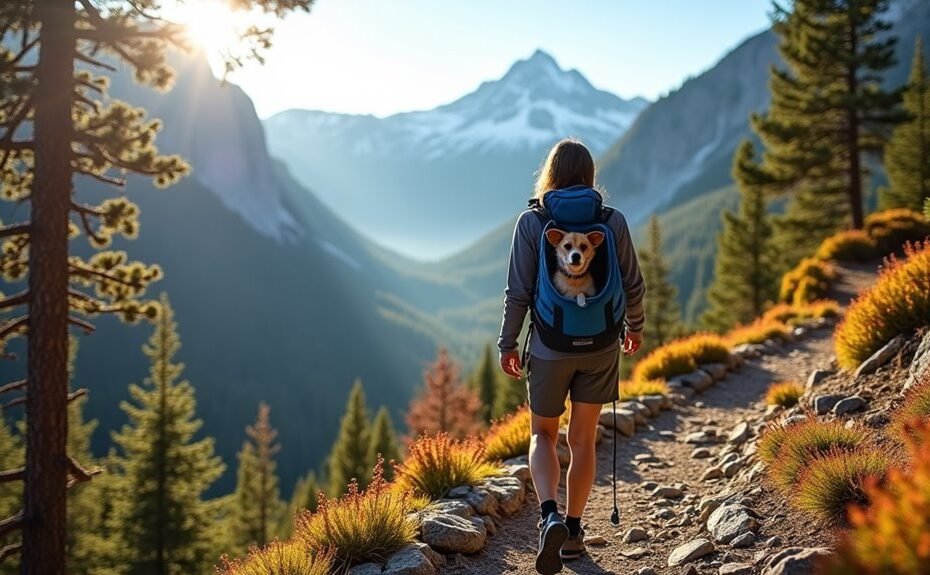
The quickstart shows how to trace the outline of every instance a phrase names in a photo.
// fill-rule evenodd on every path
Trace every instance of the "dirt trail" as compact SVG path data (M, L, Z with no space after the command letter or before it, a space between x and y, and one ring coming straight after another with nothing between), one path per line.
M667 557L677 546L706 535L696 517L690 522L684 508L697 504L701 497L719 494L726 489L726 480L701 481L700 477L716 460L691 458L696 445L682 441L688 434L712 427L724 438L737 423L758 416L766 410L760 399L773 381L794 380L803 384L812 369L828 367L833 357L831 328L825 327L811 333L801 342L783 345L780 353L747 362L742 368L694 399L691 404L663 412L650 422L651 430L640 429L631 439L618 436L618 487L622 523L616 528L608 522L612 507L610 482L612 433L607 434L598 451L598 474L584 520L588 535L601 535L607 539L607 545L589 548L589 556L566 564L563 573L593 574L613 573L629 574L650 566L656 573L683 573L683 567L667 567ZM763 516L758 541L751 548L740 550L726 547L694 564L702 573L717 573L721 561L753 563L756 553L770 553L786 546L828 544L828 534L817 524L787 520L783 501L762 484L750 489L747 503ZM444 573L497 573L532 574L536 540L538 513L535 498L531 497L522 511L504 521L484 552L472 557L460 557L449 562ZM673 501L669 507L656 506L657 501L641 485L649 480L664 485L685 484L685 500ZM651 534L647 540L634 543L622 543L623 534L634 525L645 529ZM627 558L620 553L643 547L649 554L637 559ZM669 520L654 519L654 513L668 508L676 516ZM636 456L658 458L655 463L634 463ZM725 443L701 444L716 454ZM684 520L685 526L667 526Z

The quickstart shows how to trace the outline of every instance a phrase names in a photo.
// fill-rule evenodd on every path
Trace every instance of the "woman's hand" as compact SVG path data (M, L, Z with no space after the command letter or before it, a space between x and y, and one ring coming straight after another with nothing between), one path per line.
M642 344L642 334L638 332L627 332L622 346L622 351L626 356L630 356L636 353L640 348Z
M504 373L510 377L516 379L521 379L523 375L522 367L519 354L516 350L511 350L500 353L500 366Z

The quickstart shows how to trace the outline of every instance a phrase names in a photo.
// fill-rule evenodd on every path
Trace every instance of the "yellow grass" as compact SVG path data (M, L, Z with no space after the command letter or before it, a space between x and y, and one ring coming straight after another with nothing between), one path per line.
M734 347L743 344L759 344L771 339L778 340L785 340L788 336L790 330L789 326L781 321L775 320L759 319L752 323L744 326L738 326L723 336L730 347Z
M908 444L917 439L916 430L920 429L917 424L930 420L930 372L924 374L921 380L906 393L904 402L893 412L888 428L892 436L903 444Z
M698 334L674 341L654 350L648 355L637 363L634 369L632 379L636 381L644 381L664 379L694 371L700 364L717 362L726 363L729 358L729 347L724 339L719 336L710 334Z
M642 396L657 395L666 396L669 392L669 388L664 380L648 380L644 381L621 381L619 384L619 394L622 401L632 400Z
M779 294L779 300L784 303L801 304L809 303L822 298L827 294L833 281L837 276L832 264L812 258L805 258L798 265L783 276Z
M823 421L812 419L786 428L776 455L770 462L767 468L769 476L776 487L788 494L792 493L796 487L799 476L812 461L829 453L857 450L869 442L869 435L859 427L848 428L836 421Z
M528 406L523 406L513 413L493 424L485 437L485 447L484 457L486 461L493 462L528 454L531 434L531 415Z
M460 440L454 439L446 434L440 434L436 436L421 436L409 447L407 456L403 462L395 467L395 485L400 489L418 496L424 496L435 500L442 499L451 488L462 485L474 485L486 478L500 474L498 467L486 461L484 444L476 438Z
M863 230L845 230L837 233L823 241L814 256L817 259L825 261L850 262L866 262L879 257L877 242Z
M383 479L382 467L384 462L379 461L375 469L373 478L367 489L362 492L355 481L350 484L348 493L338 500L321 497L317 510L313 512L305 510L297 515L294 538L308 549L332 549L334 563L337 568L344 569L354 564L371 561L382 562L394 552L412 542L417 532L417 525L408 515L408 493L389 488Z
M896 335L909 333L918 328L930 325L930 240L924 243L908 245L905 249L906 259L900 260L892 256L887 260L876 282L872 287L861 293L849 307L835 334L836 355L840 366L852 370Z
M768 390L765 397L767 405L778 405L787 408L797 405L800 399L804 394L804 387L795 382L780 382L772 385Z
M887 474L892 462L890 456L875 448L850 451L838 451L813 460L801 474L796 492L792 500L796 507L825 520L845 520L845 511L849 505L865 506L869 501L865 491L866 482L870 479L880 480Z
M765 312L760 321L765 322L782 322L790 326L806 320L824 318L837 318L840 314L840 307L838 303L832 300L822 299L810 303L795 305L783 303L777 304Z
M868 216L865 221L864 230L877 244L880 254L886 254L900 250L902 246L908 242L923 241L930 233L930 224L924 219L922 214L912 210L903 208L882 211Z
M217 575L330 575L333 568L332 553L327 551L311 554L310 550L303 542L296 540L289 540L284 542L276 541L272 542L261 548L253 547L245 558L231 560L225 557L221 558L221 565L217 567Z

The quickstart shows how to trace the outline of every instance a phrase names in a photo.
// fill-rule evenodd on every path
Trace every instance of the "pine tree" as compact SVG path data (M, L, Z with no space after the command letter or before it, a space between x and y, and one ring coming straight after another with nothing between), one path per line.
M477 369L473 374L470 380L470 387L476 391L481 401L480 417L486 424L491 422L498 384L498 368L495 356L492 351L490 344L486 344L483 350L482 356Z
M647 320L644 336L644 343L650 349L660 346L682 333L680 306L677 297L677 290L668 279L669 269L664 257L660 224L657 216L653 215L649 221L647 249L640 253L640 263L644 280L648 288L644 303Z
M73 183L78 175L107 186L125 187L127 175L143 175L163 188L187 173L187 165L177 156L159 156L153 142L160 123L147 119L143 110L106 98L107 74L115 71L114 62L133 73L138 82L165 89L172 79L164 54L169 46L183 44L182 27L163 18L159 0L6 0L0 3L0 173L0 199L26 205L20 210L2 210L21 217L0 227L0 268L5 284L26 282L26 289L0 299L0 350L12 336L26 337L26 377L13 388L0 384L0 389L28 389L26 404L26 465L21 476L25 484L23 513L0 519L4 529L22 529L22 545L9 548L10 553L20 551L24 574L63 575L66 570L67 520L67 487L85 479L80 463L66 453L68 401L67 350L70 327L93 330L86 318L101 313L114 314L130 323L157 315L157 306L145 299L145 287L162 275L158 267L130 261L125 251L104 251L114 234L134 238L138 231L138 208L122 194L91 205L79 199ZM247 13L253 9L281 15L293 10L307 10L312 0L239 0L236 5ZM244 33L244 53L260 53L268 44L272 31L257 25ZM70 251L70 240L85 237L93 253L88 257ZM228 67L241 63L245 54L230 54Z
M714 279L707 293L709 307L702 318L702 323L710 329L722 331L740 323L746 323L762 314L767 303L774 300L777 295L776 277L771 244L772 228L767 215L767 204L764 191L765 175L757 164L753 144L746 139L739 147L733 161L733 177L742 195L738 214L725 211L722 216L724 226L718 237Z
M783 257L783 266L790 266L836 229L845 225L860 229L863 224L863 170L861 159L862 153L880 151L883 142L881 135L886 127L903 119L897 108L901 90L887 91L881 86L882 72L894 65L895 39L884 33L891 27L881 16L887 9L889 0L793 0L790 10L776 3L774 29L780 40L779 51L788 69L772 68L770 80L772 102L766 114L753 116L753 127L762 139L765 148L763 165L781 190L792 195L785 217L775 220L778 248Z
M919 211L926 199L930 198L930 80L920 37L918 37L915 44L909 82L903 96L904 108L910 116L910 120L897 127L892 134L885 148L884 155L884 167L889 180L889 186L880 190L879 201L881 209L906 208Z
M22 467L25 454L20 438L7 424L6 415L0 406L0 469L16 469ZM0 517L10 516L22 508L22 484L15 482L0 482ZM19 572L17 561L13 560L0 561L0 575L12 575ZM4 537L0 536L0 556L5 546Z
M391 417L387 408L382 405L375 417L370 438L367 460L368 470L374 469L380 455L384 461L384 467L383 476L386 481L392 481L394 474L392 461L399 462L401 457L399 445Z
M496 374L496 383L494 404L492 410L492 419L498 419L516 411L522 405L527 402L527 388L525 379L516 380L509 377L503 377L499 374Z
M455 437L460 438L478 433L482 427L479 418L481 401L476 392L460 382L458 367L445 349L439 348L437 360L424 373L424 388L420 396L411 401L406 419L411 439L421 435L432 435L443 432Z
M184 365L173 362L180 343L168 298L162 294L160 315L154 332L143 350L151 362L150 374L142 386L132 384L129 389L132 400L120 404L130 420L113 438L121 453L118 465L121 476L116 513L125 555L122 560L130 574L206 573L216 558L210 540L211 519L210 510L202 499L203 494L224 471L225 466L214 454L213 438L194 439L203 424L195 415L196 404L193 385L186 381L179 381Z
M353 478L357 480L360 486L364 486L367 482L371 468L369 464L368 453L370 441L370 422L365 400L362 382L357 380L350 392L345 414L342 418L339 433L329 457L329 494L335 497L346 492L349 483Z
M234 509L232 521L233 545L240 552L246 551L250 546L257 545L262 546L273 538L282 510L283 504L280 500L275 458L281 446L275 442L278 433L270 424L270 407L262 401L259 405L256 423L246 428L247 439L238 455L238 479L233 501Z
M294 524L294 519L297 513L303 510L316 511L319 495L322 490L321 482L317 478L316 473L311 470L296 482L292 495L286 511L281 517L278 530L279 538L286 539L292 535Z

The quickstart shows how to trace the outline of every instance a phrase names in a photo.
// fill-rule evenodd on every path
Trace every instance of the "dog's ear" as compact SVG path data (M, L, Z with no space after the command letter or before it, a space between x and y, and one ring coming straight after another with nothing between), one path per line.
M598 231L593 231L586 234L587 240L591 243L593 247L597 247L603 242L605 238L605 233Z
M548 241L551 245L556 246L560 243L565 236L567 232L554 228L549 228L545 233L546 237Z

